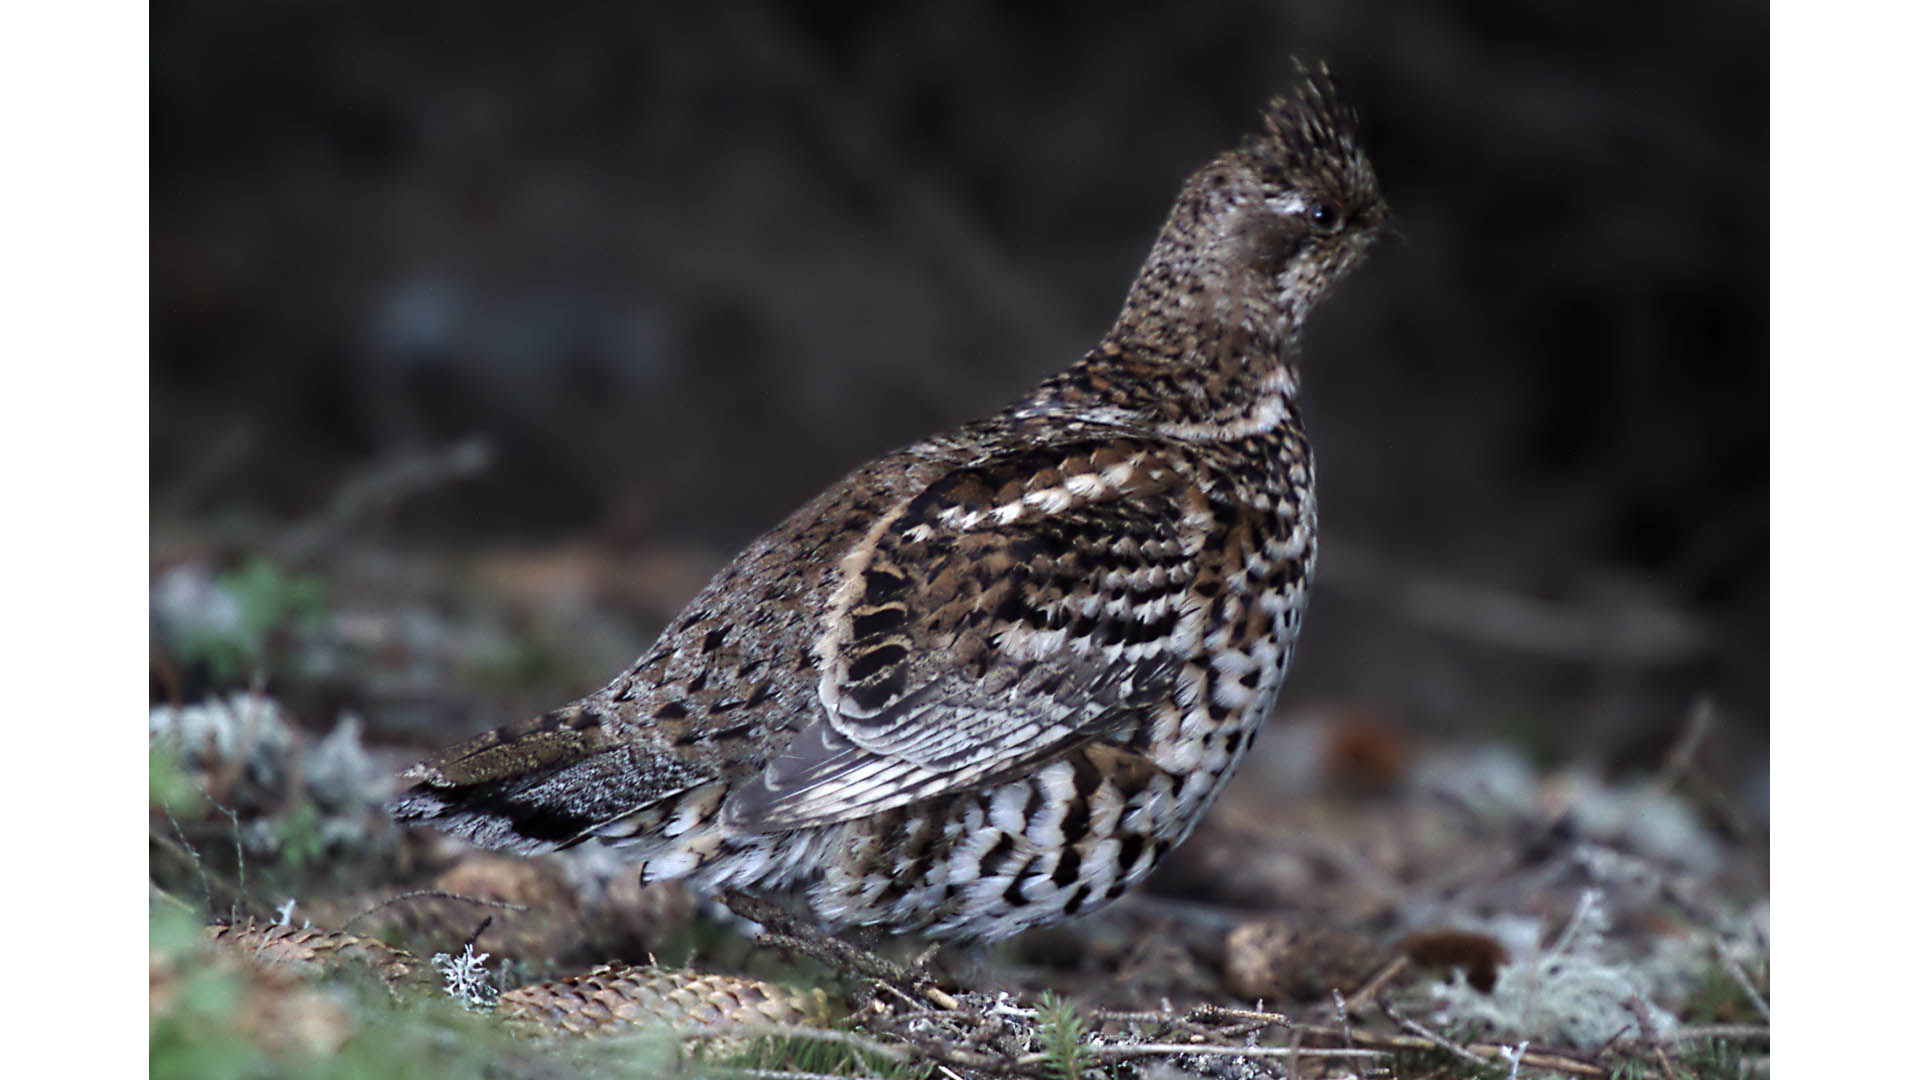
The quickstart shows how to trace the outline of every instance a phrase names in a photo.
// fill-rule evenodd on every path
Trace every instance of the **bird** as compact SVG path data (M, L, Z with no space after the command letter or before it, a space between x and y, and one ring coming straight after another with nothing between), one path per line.
M1133 888L1192 830L1243 759L1275 704L1299 634L1318 551L1314 459L1299 414L1304 325L1310 313L1388 228L1389 213L1351 109L1324 65L1307 69L1264 109L1259 128L1188 177L1107 333L1080 359L997 412L904 447L854 470L744 549L670 621L652 648L603 688L563 707L470 738L410 768L389 812L399 824L433 826L482 847L533 856L593 840L617 848L649 882L682 878L698 889L794 898L826 930L868 927L940 940L986 942L1101 908Z

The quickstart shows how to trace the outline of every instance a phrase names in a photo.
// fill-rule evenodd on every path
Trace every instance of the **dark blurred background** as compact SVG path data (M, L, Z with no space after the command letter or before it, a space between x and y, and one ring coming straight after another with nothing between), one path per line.
M1075 358L1101 334L1185 175L1250 129L1299 56L1326 59L1354 102L1405 244L1383 246L1310 327L1305 410L1321 462L1323 573L1287 696L1292 704L1328 702L1410 732L1511 737L1545 753L1640 765L1657 759L1692 701L1709 694L1757 748L1766 729L1766 8L1732 0L1541 4L1531 0L1134 4L347 4L193 0L152 6L152 488L157 562L240 523L301 523L382 464L479 437L492 464L354 525L357 538L438 558L580 546L643 569L658 550L690 551L701 574L860 460L995 407ZM622 613L641 644L700 581L673 574Z

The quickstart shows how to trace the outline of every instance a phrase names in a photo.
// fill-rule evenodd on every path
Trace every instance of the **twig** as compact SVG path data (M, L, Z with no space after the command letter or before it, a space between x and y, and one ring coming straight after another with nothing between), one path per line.
M183 847L184 837L177 840L150 826L149 839L162 850L183 862L193 866L201 876L208 906L204 914L207 919L215 918L211 892L206 886L208 880L228 894L236 893L233 882L217 871L207 869L198 857L197 852L188 847Z
M1743 969L1731 954L1723 939L1716 937L1713 941L1714 952L1721 963L1729 972L1763 1020L1770 1020L1770 1010L1768 1004L1760 994Z
M1586 922L1600 906L1602 892L1595 888L1586 888L1581 893L1577 901L1575 910L1569 918L1555 942L1545 953L1548 958L1561 956L1567 953L1585 927Z
M911 984L911 976L904 968L871 952L802 923L788 911L769 901L731 889L721 891L720 899L735 914L762 927L764 937L774 944L794 949L834 967L852 970L863 976L885 980L902 986Z
M1403 953L1398 955L1379 972L1366 982L1347 1002L1347 1008L1352 1009L1361 1008L1369 1001L1386 985L1406 968L1412 961Z
M243 840L237 815L235 811L202 789L201 794L215 807L225 814L230 821L236 858L237 889L230 918L238 922L240 905L246 902L246 871ZM258 704L264 700L264 672L256 669L248 698L247 712L243 721L244 742L242 747L234 756L238 768L244 771L244 758L252 754L259 738L258 725ZM222 791L232 790L230 785Z
M1242 1030L1245 1024L1287 1027L1292 1036L1287 1047L1237 1046L1215 1042L1096 1043L1085 1048L1094 1061L1111 1062L1140 1057L1190 1054L1222 1057L1273 1058L1379 1059L1397 1051L1445 1048L1480 1067L1508 1063L1512 1069L1522 1066L1587 1077L1605 1077L1606 1071L1584 1061L1521 1047L1475 1044L1469 1047L1447 1042L1418 1024L1413 1024L1414 1035L1377 1035L1330 1026L1295 1023L1281 1014L1203 1004L1183 1014L1168 1008L1156 1011L1088 1010L1091 1020L1131 1024L1158 1024L1194 1030L1193 1025L1208 1021L1231 1020L1239 1022L1229 1030ZM1046 1053L1030 1053L1002 1062L1001 1068L1042 1070L1052 1059ZM1299 1045L1307 1038L1349 1042L1347 1046L1318 1048ZM916 1047L936 1055L944 1049L938 1044L925 1046L911 1035L901 1035ZM1225 1037L1228 1029L1197 1029L1194 1034L1216 1040ZM1031 1011L1007 1008L1007 1014L1025 1016ZM985 1065L957 1060L958 1065L981 1068ZM1406 1019L1387 1005L1388 1016Z
M1335 1048L1306 1048L1255 1046L1227 1046L1204 1043L1142 1043L1094 1046L1086 1048L1089 1056L1100 1061L1120 1061L1138 1057L1176 1055L1233 1056L1251 1058L1280 1058L1307 1057L1333 1059L1378 1059L1392 1056L1386 1050ZM1018 1059L1020 1064L1035 1064L1051 1060L1050 1054L1040 1053Z
M1215 1037L1221 1039L1237 1039L1249 1036L1253 1036L1265 1029L1268 1025L1253 1021L1244 1021L1215 1029L1210 1033Z
M1136 1024L1147 1024L1151 1023L1192 1028L1205 1023L1219 1021L1234 1021L1249 1025L1249 1031L1271 1026L1294 1027L1293 1021L1283 1014L1203 1003L1183 1013L1177 1013L1170 1009L1154 1010L1127 1010L1095 1009L1089 1010L1088 1016L1095 1021Z
M1194 1025L1210 1021L1233 1020L1288 1028L1296 1041L1309 1038L1336 1043L1357 1044L1357 1048L1380 1051L1405 1050L1429 1050L1440 1044L1438 1040L1416 1035L1381 1035L1336 1026L1300 1023L1278 1013L1203 1004L1183 1013L1167 1009L1155 1011L1089 1010L1089 1017L1097 1021L1133 1024L1159 1024L1196 1030ZM1529 1049L1522 1052L1520 1065L1582 1076L1605 1077L1607 1071L1584 1061L1551 1052ZM1512 1059L1497 1045L1476 1043L1461 1048L1482 1065ZM1766 1029L1742 1029L1728 1034L1749 1035ZM1203 1033L1217 1036L1224 1033L1219 1029L1197 1029Z
M1688 612L1666 606L1613 604L1578 607L1553 604L1521 593L1409 570L1347 538L1327 545L1326 551L1339 554L1322 562L1321 578L1329 588L1392 608L1407 622L1484 644L1563 661L1640 668L1675 667L1711 653L1719 644L1711 628Z
M1123 1023L1153 1023L1176 1024L1184 1018L1167 1012L1148 1010L1116 1010L1096 1008L1088 1011L1089 1018L1096 1021Z
M439 448L406 454L374 464L368 471L343 483L322 513L289 529L275 546L277 554L288 566L309 563L358 524L408 498L485 471L492 464L492 449L486 440L476 435Z
M1640 994L1634 993L1625 999L1625 1004L1632 1016L1641 1034L1642 1045L1652 1045L1660 1041L1660 1032L1649 1005Z
M1690 709L1679 737L1664 759L1661 770L1651 790L1656 791L1670 791L1691 767L1700 745L1711 728L1715 713L1711 699L1703 696Z
M881 1078L868 1076L864 1074L830 1074L774 1069L728 1069L726 1074L754 1078L758 1080L881 1080Z
M1701 696L1690 709L1674 742L1665 755L1659 773L1639 794L1626 816L1628 821L1642 818L1656 797L1672 792L1693 768L1699 748L1712 728L1716 713L1710 698ZM1702 786L1712 787L1702 775Z
M881 1078L867 1076L863 1074L827 1074L775 1069L745 1068L747 1069L729 1069L726 1074L755 1078L755 1080L881 1080Z
M344 933L356 923L389 906L419 898L439 898L515 912L524 912L530 909L526 906L502 901L469 896L438 889L424 889L401 894L376 903L347 920L339 929Z
M1770 1026L1751 1024L1708 1024L1678 1028L1670 1037L1677 1042L1702 1041L1718 1039L1735 1040L1770 1038Z
M1203 1004L1196 1007L1186 1014L1188 1019L1198 1022L1219 1019L1233 1019L1289 1027L1294 1027L1293 1021L1284 1014L1208 1004Z
M924 995L938 1007L947 1011L961 1011L963 1007L960 1002L928 979L922 978L915 981L914 988Z
M490 915L483 918L472 934L463 942L464 949L470 953L478 941L494 920L494 916Z
M206 912L210 918L215 910L211 889L211 883L202 858L187 838L182 828L168 806L163 801L161 808L172 827L177 838L179 847L199 874L207 904Z
M1404 1030L1423 1039L1447 1051L1456 1057L1477 1067L1485 1067L1491 1064L1497 1065L1498 1061L1480 1057L1467 1049L1429 1029L1401 1013L1384 997L1377 1002L1380 1011Z
M880 956L802 922L778 905L729 888L721 893L721 899L736 915L763 926L761 940L768 944L800 952L835 968L876 980L903 994L903 988L911 988L943 1011L962 1011L961 1003L929 980Z
M921 1012L927 1011L927 1003L919 1000L908 994L899 987L884 980L876 980L880 989L896 998L911 1009ZM875 1004L884 1008L884 1004L876 1000Z
M1579 1076L1606 1077L1608 1071L1588 1062L1557 1053L1529 1049L1523 1056L1521 1064L1527 1067L1547 1069ZM1353 1042L1364 1047L1399 1050L1432 1050L1439 1044L1427 1037L1415 1035L1384 1035L1355 1030L1351 1035ZM1473 1043L1461 1048L1472 1055L1480 1055L1476 1060L1482 1065L1497 1064L1494 1059L1501 1056L1501 1047L1493 1044ZM1304 1036L1334 1041L1343 1037L1340 1029L1331 1026L1302 1024L1295 1027Z
M1519 1054L1519 1064L1527 1067L1545 1069L1581 1076L1604 1077L1609 1075L1608 1071L1590 1063L1559 1054L1525 1050ZM1486 1049L1498 1051L1498 1047L1487 1047L1482 1044L1472 1044L1469 1049L1475 1051Z

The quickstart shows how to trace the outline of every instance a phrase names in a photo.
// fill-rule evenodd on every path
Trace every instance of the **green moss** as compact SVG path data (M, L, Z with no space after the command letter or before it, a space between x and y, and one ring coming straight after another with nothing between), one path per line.
M224 1080L263 1074L266 1056L232 1026L231 1019L245 986L236 975L203 968L185 973L176 989L170 1007L150 1024L149 1075L155 1080Z
M304 801L291 810L272 820L272 828L279 860L288 870L297 874L308 868L317 866L326 852L327 841L321 827L324 815L313 803Z
M1689 1080L1738 1080L1743 1075L1740 1065L1741 1053L1725 1041L1717 1039L1691 1044L1675 1064L1681 1075Z
M1052 991L1044 991L1037 1002L1039 1040L1048 1058L1049 1068L1064 1080L1080 1080L1090 1063L1085 1044L1086 1024L1072 1001L1055 995Z
M752 1039L743 1048L726 1048L713 1043L710 1049L695 1049L693 1062L699 1074L721 1077L743 1070L777 1070L829 1076L851 1076L880 1078L884 1080L926 1080L934 1071L931 1063L898 1062L839 1042L798 1037L763 1036Z
M226 630L199 629L183 634L174 644L185 663L204 662L211 677L220 684L241 683L264 658L268 643L275 634L296 626L317 624L326 614L325 589L317 577L290 573L269 560L255 557L239 568L220 575L215 584L233 597L239 613L236 625Z
M149 808L164 808L180 821L196 821L205 817L212 808L182 765L178 747L165 739L149 745Z
M1690 1023L1710 1024L1719 1023L1760 1023L1765 1022L1745 991L1725 968L1716 963L1706 969L1689 997L1681 1015ZM1764 998L1769 992L1769 965L1763 962L1757 971L1748 972L1756 990Z

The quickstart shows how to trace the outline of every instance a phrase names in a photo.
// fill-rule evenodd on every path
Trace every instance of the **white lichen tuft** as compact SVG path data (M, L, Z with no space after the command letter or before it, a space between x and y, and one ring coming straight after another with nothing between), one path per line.
M1594 1049L1619 1036L1659 1041L1668 1038L1676 1025L1675 1017L1650 1003L1650 982L1641 971L1606 959L1606 935L1610 923L1596 890L1585 894L1564 931L1550 947L1540 947L1540 925L1536 921L1531 941L1519 941L1508 924L1502 937L1513 959L1499 971L1491 994L1483 994L1469 986L1458 972L1434 989L1441 1023L1483 1024L1497 1036Z
M1548 784L1547 801L1564 809L1577 835L1613 846L1626 853L1648 859L1662 865L1698 874L1713 874L1727 858L1723 844L1712 835L1690 803L1653 781L1621 789L1608 785L1593 774L1574 772L1552 778Z
M443 975L446 994L459 1000L470 1009L480 1011L491 1010L498 1003L499 991L485 965L490 953L475 953L472 944L467 944L459 957L443 953L434 954L431 961L433 967Z
M332 732L304 756L303 773L307 791L318 805L332 810L355 812L381 803L384 799L386 778L374 763L362 743L362 721L356 713L343 712Z
M266 696L239 691L183 707L162 704L149 708L149 744L167 742L177 747L183 765L203 778L229 773L245 781L260 794L284 791L292 772L298 738L289 714L278 702Z
M1506 823L1530 820L1537 815L1536 796L1540 784L1537 771L1520 752L1507 746L1491 746L1463 753L1431 755L1416 767L1413 780L1417 790L1451 805L1465 807L1487 822Z

